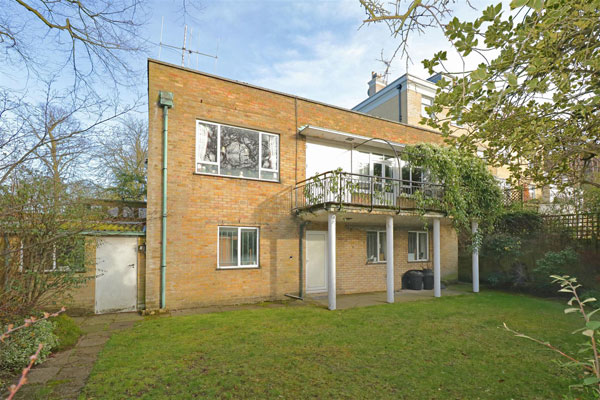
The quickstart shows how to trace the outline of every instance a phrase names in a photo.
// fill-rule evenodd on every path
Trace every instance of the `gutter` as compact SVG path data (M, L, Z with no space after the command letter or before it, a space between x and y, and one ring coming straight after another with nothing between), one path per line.
M163 135L162 140L163 144L162 157L162 212L161 235L161 262L160 271L161 275L160 282L160 308L162 309L166 308L166 261L167 239L166 234L167 212L167 165L168 143L168 109L173 107L173 92L159 91L159 104L163 109Z

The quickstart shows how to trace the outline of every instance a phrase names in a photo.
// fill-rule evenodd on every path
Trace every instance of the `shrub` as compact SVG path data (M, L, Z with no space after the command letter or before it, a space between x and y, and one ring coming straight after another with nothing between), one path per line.
M15 371L19 370L27 365L32 354L36 352L41 342L44 346L35 364L43 363L50 354L52 349L56 347L58 343L58 339L54 332L54 323L44 320L36 323L26 328L13 332L4 342L0 342L0 369Z
M72 318L64 314L62 314L52 319L55 326L54 333L58 338L58 344L51 350L56 351L63 351L74 346L79 338L82 334L82 331Z
M507 286L510 282L510 278L505 272L501 271L494 271L489 274L486 280L489 285L493 287L503 287Z
M544 254L544 256L536 261L536 267L533 271L533 276L534 278L532 284L534 290L547 294L554 292L551 282L547 277L553 275L563 275L579 262L579 258L577 253L570 247L559 251L550 251Z

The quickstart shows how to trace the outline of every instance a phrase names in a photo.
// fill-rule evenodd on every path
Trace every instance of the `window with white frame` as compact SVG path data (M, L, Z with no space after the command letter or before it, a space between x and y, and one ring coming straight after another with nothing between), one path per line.
M386 238L386 231L367 231L367 262L385 262L386 260L387 245Z
M279 135L248 129L201 121L196 122L196 172L198 173L274 181L279 181Z
M534 185L530 185L529 188L529 196L531 200L536 199L536 187Z
M433 104L433 99L429 97L423 96L421 98L421 111L422 117L429 118L434 118L434 114L433 113L429 113L426 109L427 107L431 107Z
M425 181L426 175L422 168L416 167L412 167L409 163L402 161L402 169L401 174L404 185L409 185L412 183L421 183Z
M408 261L428 261L428 231L412 231L408 233Z
M258 260L259 242L259 229L254 227L218 227L218 268L226 269L227 268L258 268L259 264Z
M19 271L30 270L36 270L41 266L44 272L72 271L77 272L85 272L86 269L85 264L86 259L85 252L85 240L84 236L75 235L62 238L46 246L32 246L28 241L20 240L20 258Z

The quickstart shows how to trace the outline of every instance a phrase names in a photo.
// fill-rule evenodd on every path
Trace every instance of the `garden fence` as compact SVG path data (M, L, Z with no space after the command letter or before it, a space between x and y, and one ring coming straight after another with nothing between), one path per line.
M542 216L542 222L545 231L551 233L559 233L565 235L571 239L591 241L597 248L600 235L600 213L581 213L579 214L547 215Z

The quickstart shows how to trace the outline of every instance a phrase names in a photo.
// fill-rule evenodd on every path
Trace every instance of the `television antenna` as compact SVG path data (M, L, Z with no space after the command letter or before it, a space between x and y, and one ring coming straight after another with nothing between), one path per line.
M160 59L161 55L161 51L163 46L170 49L181 51L181 66L184 67L186 66L186 54L187 58L188 66L191 66L192 61L191 60L192 55L196 54L196 69L198 69L200 56L207 57L215 59L215 70L217 65L219 44L217 40L217 51L214 55L205 53L192 49L193 29L194 28L190 29L190 33L189 48L187 47L188 29L187 23L184 27L184 31L183 46L181 47L176 46L165 43L163 43L163 37L164 17L163 15L161 22L161 29L159 45L159 49L158 58ZM198 35L198 39L200 39L200 35Z

